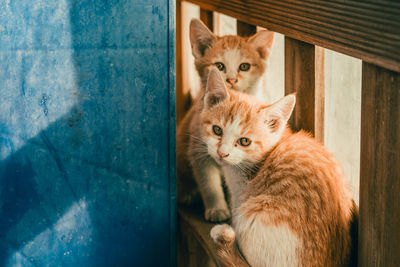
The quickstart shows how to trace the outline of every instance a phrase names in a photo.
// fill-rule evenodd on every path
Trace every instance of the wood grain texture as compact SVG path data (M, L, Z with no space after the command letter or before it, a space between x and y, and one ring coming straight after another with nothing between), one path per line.
M362 77L361 153L360 188L360 213L359 236L359 266L380 266L384 267L399 266L400 258L400 233L398 229L400 224L400 74L363 62Z
M246 37L250 36L256 33L257 31L257 27L254 25L249 24L245 22L243 22L239 20L237 20L237 34L241 36Z
M216 255L216 250L210 235L210 230L215 224L205 221L203 217L202 213L199 209L184 207L178 207L178 231L179 235L178 240L178 267L207 267L218 266Z
M296 93L296 105L291 119L289 123L294 131L303 129L312 133L318 138L322 139L323 133L323 67L323 50L317 48L313 45L287 37L285 37L285 95L292 93ZM316 114L318 114L318 122L316 119Z
M392 70L400 71L400 25L400 3L393 1L392 2L375 0L367 1L347 1L335 0L331 1L301 0L232 0L228 1L222 0L189 0L205 9L219 12L229 15L247 23L264 27L270 30L281 33L289 37L326 48L361 59Z
M212 32L214 27L213 18L213 12L200 8L200 19Z
M185 95L183 91L182 62L183 64L182 53L182 14L181 10L182 6L181 1L176 1L176 123L178 124L184 115L184 109Z

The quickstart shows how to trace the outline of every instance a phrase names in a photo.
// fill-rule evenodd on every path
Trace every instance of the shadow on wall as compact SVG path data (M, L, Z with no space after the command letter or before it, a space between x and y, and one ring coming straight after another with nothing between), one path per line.
M85 266L136 265L158 265L169 261L169 249L168 134L168 83L169 75L168 52L168 3L160 0L149 4L145 1L27 1L19 0L0 3L0 140L0 266L44 266L81 264Z

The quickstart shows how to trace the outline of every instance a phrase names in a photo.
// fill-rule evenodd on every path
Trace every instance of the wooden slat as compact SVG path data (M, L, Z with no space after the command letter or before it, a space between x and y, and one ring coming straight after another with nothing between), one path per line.
M214 27L213 18L213 12L211 11L205 10L201 8L200 9L200 19L212 32Z
M216 250L210 235L210 230L215 224L205 221L201 209L190 207L178 207L178 234L179 232L178 241L178 266L181 267L203 267L203 266L207 267L218 266Z
M177 125L184 116L184 96L183 87L182 66L182 61L183 63L182 56L182 14L181 10L182 6L181 1L176 1L176 119Z
M239 20L237 20L237 34L241 36L247 37L252 35L256 33L257 31L257 27L254 25L249 24L241 21Z
M389 71L368 63L363 62L362 71L361 148L360 189L360 212L359 235L359 266L380 266L384 267L399 266L400 260L400 233L399 229L400 221L400 73Z
M246 1L240 0L189 0L205 9L219 12L229 15L249 24L258 25L283 34L289 37L326 48L358 58L395 71L400 71L400 24L400 3L376 0L364 1L350 1L334 0L330 1L276 0L250 0Z
M293 130L298 130L303 129L312 133L321 141L323 137L323 61L324 57L322 49L318 49L313 45L287 37L285 37L285 94L296 93L297 102L290 123ZM316 114L318 114L318 122L316 119Z

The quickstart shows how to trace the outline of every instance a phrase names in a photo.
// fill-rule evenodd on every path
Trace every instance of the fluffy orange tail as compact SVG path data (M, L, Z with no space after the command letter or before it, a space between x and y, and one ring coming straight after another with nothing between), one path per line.
M217 251L217 255L220 266L225 267L251 267L244 258L236 244L235 239L235 233L232 227L226 224L220 224L222 225L217 225L212 228L210 234L215 244Z

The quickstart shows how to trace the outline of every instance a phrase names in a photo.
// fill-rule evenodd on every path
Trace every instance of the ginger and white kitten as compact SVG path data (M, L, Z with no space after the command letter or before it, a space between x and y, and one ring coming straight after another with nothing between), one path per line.
M193 19L190 25L190 37L196 68L201 78L202 88L195 102L178 127L177 142L177 151L178 173L177 181L178 191L178 201L182 203L191 203L200 193L205 207L205 218L210 221L218 222L230 218L230 213L224 195L221 178L221 170L214 160L204 149L201 136L199 114L203 106L203 97L210 68L218 68L228 88L255 95L258 93L256 85L266 70L266 63L273 40L273 32L263 30L248 38L237 36L225 36L219 37L215 35L199 20Z
M352 243L351 232L351 223L357 212L355 205L338 163L326 149L305 132L292 133L286 126L295 104L295 95L288 95L272 105L266 105L251 96L227 89L218 71L211 70L205 95L199 117L201 123L200 138L215 161L221 166L231 196L232 224L233 229L226 225L215 226L210 233L218 247L222 266L295 266L322 266L326 267L349 266ZM238 248L233 245L236 238ZM240 257L239 249L244 257Z
M260 79L266 70L267 60L272 47L274 36L273 32L265 30L260 31L250 37L242 37L234 35L216 36L198 19L193 19L190 24L190 40L196 68L201 79L202 89L205 88L210 68L216 66L219 70L228 88L254 95L261 95L259 83Z

